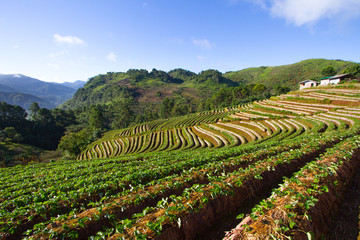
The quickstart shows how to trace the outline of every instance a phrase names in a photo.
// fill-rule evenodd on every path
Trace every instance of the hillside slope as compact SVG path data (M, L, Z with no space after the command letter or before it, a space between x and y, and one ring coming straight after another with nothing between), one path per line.
M232 80L239 83L243 83L247 84L252 83L254 84L261 83L267 86L273 86L279 84L285 86L291 87L292 91L298 89L298 83L303 80L310 79L317 80L323 77L322 71L325 67L329 66L333 66L337 74L343 73L347 68L357 65L359 66L360 64L352 62L340 60L312 59L309 59L300 62L288 65L272 67L262 66L264 67L248 68L243 70L225 73L224 77Z
M318 79L322 77L322 69L328 66L334 66L336 73L341 73L349 67L360 64L340 60L310 59L297 63L283 66L273 67L264 67L250 68L238 71L230 72L223 74L216 70L206 70L198 74L182 69L176 69L166 72L154 69L150 72L142 69L138 70L132 69L126 72L111 73L95 76L88 81L83 88L78 90L74 97L66 102L60 107L67 108L73 108L87 106L91 104L108 104L112 102L121 101L132 96L140 104L160 103L166 97L173 97L179 99L184 102L191 102L197 106L222 88L238 86L243 86L249 84L262 84L266 86L270 92L275 85L287 86L294 90L298 89L298 82L307 79Z
M159 104L166 98L175 98L178 103L185 103L197 105L203 100L211 96L217 89L232 86L237 86L238 84L230 80L224 78L220 72L215 70L209 70L196 74L186 70L180 69L173 70L168 73L154 69L150 72L142 69L131 69L126 72L110 73L93 77L85 84L85 86L77 91L73 98L62 104L61 108L74 108L88 106L92 104L108 104L133 99L144 107L151 105L155 105L157 109Z

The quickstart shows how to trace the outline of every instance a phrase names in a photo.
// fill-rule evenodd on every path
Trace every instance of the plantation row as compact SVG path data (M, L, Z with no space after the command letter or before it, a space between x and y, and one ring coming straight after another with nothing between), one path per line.
M355 117L360 112L346 106L360 101L358 97L346 97L330 91L333 89L323 89L321 94L325 97L331 96L334 101L334 105L330 99L318 97L314 100L312 94L316 91L300 92L302 97L297 97L291 100L281 100L285 95L281 97L245 105L235 109L227 109L183 117L175 118L169 121L164 120L137 126L119 131L111 131L98 141L90 145L78 158L85 159L116 157L122 155L134 154L158 151L184 150L213 147L235 146L254 141L261 142L273 138L281 132L285 132L293 137L304 133L315 125L321 122L334 129L340 127L340 123L337 119L342 118L348 126L354 123L346 117ZM304 103L302 99L312 100L319 103ZM330 94L324 94L327 90Z
M282 193L278 198L284 208L278 210L271 199L256 208L252 218L257 219L259 224L269 231L265 231L256 226L249 225L246 230L250 232L248 239L253 239L254 235L258 239L270 238L272 233L276 239L289 235L295 235L288 231L296 226L295 219L289 221L286 217L297 217L298 222L305 218L301 214L296 215L299 207L309 210L317 201L316 197L328 189L319 183L324 178L326 183L333 183L334 178L328 178L332 171L337 170L343 162L335 160L341 160L346 156L349 160L358 153L360 137L356 136L341 144L328 148L324 157L316 159L317 153L322 151L322 146L331 146L336 138L330 141L324 139L321 146L316 146L313 142L312 146L304 145L300 151L284 152L279 156L256 162L256 167L244 168L222 176L217 176L210 184L200 184L178 197L174 197L171 203L159 204L143 214L134 214L131 219L121 221L121 225L116 225L110 232L109 239L155 238L160 239L192 239L198 237L229 211L234 210L252 199L253 194L259 194L272 182L278 182L281 178L278 173L289 174L309 159L315 159L305 166L303 171L297 172L291 180L296 182L299 175L308 174L307 180L298 184L304 188L303 192L294 191L292 187L276 189L274 193ZM307 227L296 229L296 234L304 234L321 230L322 216L318 216L318 222L314 222L315 216L308 214L312 217L311 226L308 220L298 225ZM275 226L270 226L264 218L258 219L255 214L263 214L264 209L270 209L266 216L270 217ZM330 155L334 158L330 167L322 160ZM332 194L336 196L336 189L332 189ZM288 202L283 202L283 198L289 198ZM301 192L312 193L304 196ZM356 152L348 151L357 148ZM357 162L350 167L358 166ZM334 179L342 180L342 176ZM291 213L290 208L297 211ZM310 169L312 173L304 172ZM288 210L285 215L283 209ZM273 215L280 216L274 219ZM316 175L318 170L321 175ZM279 222L284 226L278 226ZM311 185L312 181L316 186ZM280 214L284 214L282 219ZM279 229L284 231L279 233ZM291 207L287 205L292 203ZM288 181L283 184L287 185ZM347 184L342 182L341 185Z
M340 204L343 195L354 174L360 163L360 136L354 136L336 145L330 149L322 156L307 164L290 178L286 178L279 188L274 189L270 197L255 207L250 215L243 219L237 227L227 233L226 240L235 239L289 239L290 236L295 239L330 239L332 230L331 227L331 217L336 216L336 210Z
M140 134L151 131L155 131L166 130L174 128L178 128L192 126L204 123L211 123L216 122L221 119L227 116L232 111L228 109L223 109L221 110L216 110L204 112L168 119L163 119L157 120L152 122L139 125L129 128L121 130L113 134L110 134L110 136L115 137L129 136L133 135Z
M115 157L121 155L156 151L173 150L186 150L191 149L212 147L235 146L254 141L267 140L274 137L283 131L289 134L298 135L313 127L315 122L323 121L316 118L311 119L300 117L296 119L269 120L254 122L221 122L214 124L205 124L198 126L180 128L157 132L152 132L145 134L122 138L115 138L104 141L97 142L91 146L79 156L79 159L86 159Z
M160 200L181 191L186 192L185 186L190 188L205 181L210 183L224 173L232 173L239 167L247 168L251 172L258 165L260 159L279 154L293 153L292 149L308 144L310 146L320 140L309 135L302 140L286 141L282 147L274 146L276 141L267 145L260 144L240 149L234 148L214 151L216 157L211 154L200 158L204 154L203 150L192 158L187 154L174 158L175 154L163 155L161 160L158 156L148 156L146 160L141 158L135 159L101 160L89 162L85 161L62 164L44 165L45 169L22 169L15 174L20 178L12 180L12 182L21 182L23 186L13 185L3 186L1 190L5 201L1 203L1 216L5 216L12 221L1 227L7 228L6 232L15 233L10 237L15 237L18 232L34 228L34 233L46 231L49 227L48 223L53 227L59 226L60 234L70 237L82 234L81 227L85 228L87 233L91 229L101 230L106 219L113 214L123 215L127 212L138 211L138 206L148 206L151 201L154 205ZM11 182L14 172L7 175L8 182ZM71 223L56 223L64 218ZM40 225L34 225L40 222L45 222ZM254 149L263 149L258 152ZM42 175L43 179L37 178ZM36 176L32 170L36 171ZM44 181L48 187L44 186ZM101 223L100 227L95 227ZM56 231L51 227L52 231Z
M166 177L151 181L146 184L133 185L133 189L127 191L121 196L104 200L93 207L93 204L88 205L86 210L64 214L42 224L32 231L33 238L65 238L99 236L104 235L110 238L139 239L151 238L168 239L192 239L197 237L216 222L220 217L246 203L266 189L282 181L284 175L288 175L298 170L307 163L311 164L304 169L312 169L313 164L325 156L331 155L341 146L348 143L353 143L352 148L358 148L359 141L358 132L359 121L355 120L358 126L347 131L327 131L323 133L318 133L283 141L281 146L265 143L241 148L229 156L219 156L215 159L203 159L206 163L196 162L197 167L185 168L183 172L173 173L166 173ZM342 152L350 153L348 148ZM342 155L336 159L344 159ZM311 202L306 202L311 206Z
M329 222L321 226L322 219L330 219L335 214L342 195L359 166L360 122L360 108L345 100L328 102L318 99L312 103L296 97L287 100L287 95L229 110L224 120L151 131L151 124L137 126L130 129L109 132L103 139L91 145L81 156L81 160L67 160L49 163L0 169L0 239L191 239L212 237L212 230L219 226L225 216L228 221L236 222L237 228L220 228L221 238L234 239L286 239L290 236L299 239L312 235L317 239L331 231ZM357 96L356 89L351 89L325 88L321 92L331 92L331 96ZM224 121L235 116L242 116L234 121ZM125 131L130 131L120 136Z

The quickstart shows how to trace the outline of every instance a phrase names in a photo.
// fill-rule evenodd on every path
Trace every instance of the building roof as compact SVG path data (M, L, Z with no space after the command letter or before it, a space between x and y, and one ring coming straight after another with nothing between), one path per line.
M321 78L320 81L323 80L327 80L335 76L329 76L327 77Z
M350 76L350 74L342 74L340 75L336 75L329 78L331 81L331 79L335 79L343 77Z
M352 74L342 74L340 75L330 76L319 79L321 80L325 80L330 79L330 80L339 78L347 76L350 76Z
M305 80L298 83L300 84L304 84L308 82L318 83L318 82L313 80L307 79L309 80Z

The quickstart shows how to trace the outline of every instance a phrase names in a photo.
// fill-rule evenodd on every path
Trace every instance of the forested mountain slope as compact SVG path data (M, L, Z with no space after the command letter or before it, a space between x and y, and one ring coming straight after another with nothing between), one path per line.
M92 78L88 81L82 89L79 89L72 99L63 104L62 107L69 108L87 106L91 104L108 104L112 102L120 101L131 98L135 99L140 103L158 103L167 97L173 97L181 99L183 101L193 101L195 105L201 99L205 97L210 97L215 90L220 88L239 85L229 80L224 78L218 70L209 70L196 74L186 70L181 69L177 69L167 72L154 69L150 72L143 69L131 69L126 72L121 72L115 73L111 72L103 75L99 75Z
M143 69L131 69L126 72L111 72L93 77L87 82L83 88L78 90L74 97L62 105L63 108L73 108L87 106L94 104L106 104L131 98L136 99L138 103L146 104L159 103L165 98L176 98L181 103L192 102L195 106L209 98L217 91L229 87L243 86L251 84L262 84L271 91L278 86L289 87L294 90L298 89L298 83L305 79L318 79L324 76L323 69L330 66L334 69L334 74L341 73L355 66L360 66L360 64L341 60L309 59L298 63L275 67L264 67L250 68L238 71L230 72L223 74L216 70L209 70L203 71L198 74L182 69L177 69L166 72L154 69L150 72Z
M294 90L298 89L298 82L308 79L318 80L323 77L327 77L327 73L322 71L327 67L330 66L335 70L328 75L340 74L347 70L354 68L355 66L360 67L360 64L352 62L340 60L312 59L309 59L297 63L281 66L265 66L252 68L248 68L243 70L230 72L224 74L224 77L238 83L254 84L261 83L267 86L277 85L278 84L289 87Z

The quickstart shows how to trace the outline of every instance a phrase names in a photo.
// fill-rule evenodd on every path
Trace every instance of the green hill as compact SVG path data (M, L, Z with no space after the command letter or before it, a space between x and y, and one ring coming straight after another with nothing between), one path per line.
M317 80L323 77L322 71L325 67L329 66L333 66L337 74L343 73L347 69L353 66L359 66L360 64L352 62L340 60L313 59L309 59L296 63L288 65L272 67L265 66L253 68L248 68L240 71L228 72L223 75L226 78L238 83L242 83L247 84L253 83L254 84L261 83L267 86L271 86L279 84L282 85L287 86L294 90L298 89L298 83L303 80L310 79Z
M237 86L238 84L228 79L224 78L220 72L215 70L210 70L204 71L198 74L182 69L176 69L169 72L159 71L154 68L151 72L141 69L131 69L126 72L110 73L99 75L89 79L85 86L77 91L73 98L64 103L61 107L66 108L73 108L87 106L94 104L108 104L112 102L121 101L125 99L134 98L139 103L147 104L156 103L160 103L165 97L176 98L185 103L192 102L197 105L200 100L211 96L215 89L232 86Z
M185 102L191 102L198 104L203 101L221 88L241 86L248 84L263 84L270 89L276 85L288 86L295 91L298 87L298 82L307 79L318 79L322 77L322 70L328 66L333 66L337 73L342 73L348 68L359 64L352 62L340 60L312 59L311 59L288 65L273 67L264 67L248 68L243 70L230 72L223 74L216 70L209 70L203 71L198 74L182 69L176 69L166 72L154 69L150 72L142 69L132 69L125 72L111 72L93 77L87 82L83 88L78 90L74 97L63 104L61 107L66 108L73 108L87 106L91 104L108 104L115 101L120 101L127 98L132 97L140 103L159 103L166 97L171 97L180 98Z

